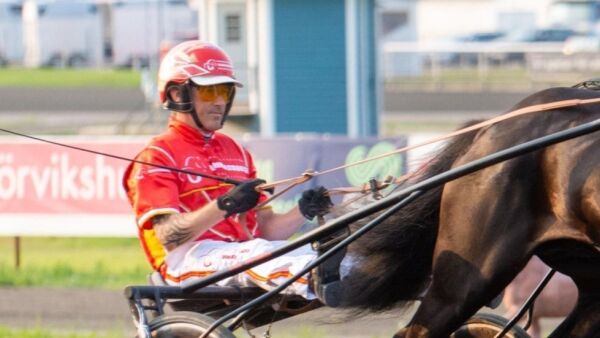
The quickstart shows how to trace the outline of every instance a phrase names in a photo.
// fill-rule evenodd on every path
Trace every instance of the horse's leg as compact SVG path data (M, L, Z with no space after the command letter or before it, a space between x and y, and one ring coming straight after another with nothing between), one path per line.
M412 338L417 337L448 337L451 333L492 299L502 290L516 272L511 272L513 266L520 264L519 260L506 260L506 266L498 266L489 270L483 266L478 267L451 252L440 255L435 261L432 282L412 320L406 328L397 333L396 337ZM503 275L508 278L502 283L493 281L499 275Z
M510 272L512 266L520 264L519 260L507 260L507 267L499 267L489 271L482 266L478 267L451 252L440 256L434 265L432 284L424 297L420 306L409 325L405 330L398 333L397 337L447 337L457 328L498 294L509 281L507 279L503 284L492 281L499 273L511 277L517 272Z
M437 239L434 252L432 268L432 282L412 320L407 327L397 333L397 337L447 337L474 313L498 295L526 263L531 254L527 244L527 237L534 220L519 202L520 186L498 185L502 187L511 187L510 193L497 187L481 188L486 186L486 175L481 175L478 183L476 178L466 184L458 185L454 183L446 185L443 198Z

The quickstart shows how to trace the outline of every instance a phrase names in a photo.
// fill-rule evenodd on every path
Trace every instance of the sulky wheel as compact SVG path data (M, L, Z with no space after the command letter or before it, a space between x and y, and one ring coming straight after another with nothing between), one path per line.
M508 320L501 316L489 313L478 313L471 318L460 327L452 336L452 338L492 338L496 336L496 334L500 333L508 322ZM516 325L503 337L508 338L531 338L520 326Z
M197 338L207 330L215 320L212 318L202 314L194 312L181 311L166 315L162 315L152 320L149 325L152 338ZM218 326L209 336L209 338L235 338L232 332L222 326Z

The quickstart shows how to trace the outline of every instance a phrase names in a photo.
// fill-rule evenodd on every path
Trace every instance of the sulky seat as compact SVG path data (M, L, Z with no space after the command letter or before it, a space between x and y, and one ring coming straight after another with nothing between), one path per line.
M168 299L163 299L173 311L189 311L201 313L214 318L218 318L266 293L266 291L258 287L214 286L208 286L188 294L182 292L174 295L170 295ZM296 295L279 295L272 298L252 311L245 321L248 328L258 327L268 323L287 318L323 306L318 300L311 301ZM157 271L148 276L149 285L160 287L168 285Z

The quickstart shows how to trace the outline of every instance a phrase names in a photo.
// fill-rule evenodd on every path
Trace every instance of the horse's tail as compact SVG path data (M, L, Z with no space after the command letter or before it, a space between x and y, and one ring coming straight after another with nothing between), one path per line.
M437 234L442 186L430 190L370 231L350 246L348 254L356 260L351 272L344 281L345 287L344 301L345 305L359 310L382 311L417 299L427 287L431 270L433 248ZM432 160L423 171L418 179L424 179L449 170L457 158L466 152L478 132L474 131L453 138Z

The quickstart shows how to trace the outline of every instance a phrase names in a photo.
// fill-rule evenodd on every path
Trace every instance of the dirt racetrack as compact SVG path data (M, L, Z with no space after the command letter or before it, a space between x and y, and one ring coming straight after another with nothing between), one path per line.
M31 288L5 288L0 288L0 325L16 328L39 328L69 331L122 333L122 337L134 337L135 329L130 317L127 303L121 291L115 290ZM328 308L321 308L274 324L270 336L277 338L287 332L299 331L304 333L308 330L315 335L331 338L391 337L397 327L408 320L411 310L403 316L398 313L379 314L351 320L344 320L343 312ZM543 331L547 334L559 323L558 319L542 320ZM252 332L258 337L261 337L266 328L260 328ZM484 311L502 314L502 309L492 311L486 307ZM240 337L248 337L245 333L235 333Z
M17 328L29 328L36 327L69 331L103 331L123 333L123 337L134 337L135 329L129 315L129 310L125 299L120 291L112 291L92 289L12 288L0 288L0 325ZM305 330L309 326L317 332L332 338L387 337L391 336L398 324L397 316L391 314L367 317L347 323L334 323L340 320L339 312L331 309L322 308L276 323L271 331L273 337L277 337L277 332L281 332L293 330ZM260 328L253 332L256 336L261 336L265 329ZM239 336L244 337L243 332Z

